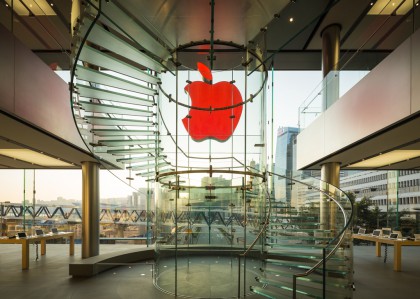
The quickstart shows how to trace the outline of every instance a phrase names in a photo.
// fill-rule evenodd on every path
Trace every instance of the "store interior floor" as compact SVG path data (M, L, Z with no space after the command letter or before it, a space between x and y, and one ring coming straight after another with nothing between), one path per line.
M76 245L76 254L72 257L68 256L68 245L47 244L47 255L39 257L38 261L35 261L35 247L31 245L29 270L21 271L21 245L0 245L0 286L1 298L35 298L62 299L67 298L88 299L99 298L103 299L134 298L150 298L165 299L174 297L157 290L152 283L152 266L145 264L126 265L105 272L92 278L72 278L68 273L68 262L81 260L81 250L80 245ZM385 264L383 257L375 257L375 246L354 246L354 279L356 289L353 293L353 299L379 298L383 299L410 298L416 297L420 275L420 247L404 247L402 258L402 272L393 272L393 247L389 245L387 262ZM120 245L101 245L100 252L105 253L132 248L133 245ZM260 298L253 295L246 298Z

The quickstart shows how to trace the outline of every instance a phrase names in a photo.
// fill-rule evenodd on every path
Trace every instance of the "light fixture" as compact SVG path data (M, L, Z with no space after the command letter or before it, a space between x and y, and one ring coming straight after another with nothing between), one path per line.
M37 165L49 167L68 167L73 165L63 161L28 149L0 149L0 155L6 156L14 159L23 161Z
M376 168L390 165L398 162L402 162L413 158L420 157L420 150L396 150L383 154L381 154L372 158L366 159L360 162L353 164L348 165L347 168Z
M294 22L294 18L292 17L290 17L289 20L290 23Z
M54 10L52 9L53 3L49 4L46 0L26 0L14 1L10 0L6 0L6 3L20 16L28 16L32 15L39 16L55 16L56 14Z
M380 0L376 1L372 6L373 2L369 3L372 7L367 14L370 15L390 15L394 13L394 11L396 15L406 15L413 7L413 3L415 1L410 0L409 1L405 0ZM416 7L418 4L419 0L416 0L415 3Z

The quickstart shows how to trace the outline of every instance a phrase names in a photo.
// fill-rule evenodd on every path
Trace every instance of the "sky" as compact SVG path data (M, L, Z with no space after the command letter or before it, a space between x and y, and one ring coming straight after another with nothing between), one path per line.
M321 83L322 76L320 71L305 72L299 71L274 72L274 109L275 113L274 128L274 136L279 126L285 126L298 127L298 108L305 99L313 93L314 89ZM59 197L75 200L81 200L82 192L82 175L81 170L35 170L35 187L37 200L50 201L55 200ZM24 195L23 190L26 189L26 199L32 202L33 192L33 170L27 170L25 176L26 188L24 188L24 170L0 170L0 202L10 201L11 202L22 202ZM115 198L126 197L131 194L136 188L145 186L144 182L136 176L132 187L126 185L116 178L116 176L124 180L128 173L125 171L114 171L111 173L106 170L101 170L100 177L100 198ZM269 79L267 88L267 101L271 101L271 79ZM268 114L267 119L272 117ZM66 75L63 80L67 80Z

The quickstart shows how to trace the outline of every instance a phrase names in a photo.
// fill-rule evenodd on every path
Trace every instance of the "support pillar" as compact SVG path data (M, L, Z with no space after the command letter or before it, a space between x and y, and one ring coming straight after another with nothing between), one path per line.
M99 255L99 182L99 163L93 162L82 162L82 239L82 258L88 258L94 256Z
M334 230L336 226L336 219L337 205L330 202L328 198L323 194L321 194L320 203L320 217L321 229L328 230ZM340 181L340 163L336 162L331 162L321 165L321 184L323 184L320 189L332 192L335 190L329 190L328 185L323 183L325 182L338 188Z
M331 24L323 29L321 33L322 41L322 62L323 80L324 78L323 87L323 96L322 111L324 111L334 103L339 97L339 76L337 71L339 70L340 48L340 36L341 26L338 24Z

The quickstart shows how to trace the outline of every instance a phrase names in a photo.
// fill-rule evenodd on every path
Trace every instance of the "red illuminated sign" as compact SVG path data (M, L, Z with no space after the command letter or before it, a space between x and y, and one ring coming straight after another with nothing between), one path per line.
M223 142L230 138L235 130L242 113L242 104L235 107L221 110L200 110L191 108L188 115L182 121L191 138L196 141L202 141L208 139L214 139L218 141ZM222 81L212 85L212 75L210 69L202 63L197 63L198 70L203 77L205 82L199 81L192 82L186 85L184 89L190 96L192 102L192 106L203 108L219 108L233 106L243 102L240 92L234 84L226 81Z

